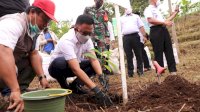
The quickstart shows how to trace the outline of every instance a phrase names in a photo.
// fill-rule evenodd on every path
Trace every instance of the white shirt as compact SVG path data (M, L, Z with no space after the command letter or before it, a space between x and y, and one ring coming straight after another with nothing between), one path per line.
M110 36L110 41L111 41L115 40L115 36L114 35L112 23L109 21L108 22L108 29Z
M133 14L129 15L130 16L126 15L122 16L120 20L121 24L121 26L122 34L125 35L139 32L139 28L143 27L144 25L141 19L138 15L134 14Z
M12 49L13 51L16 45L18 40L22 34L23 32L23 27L21 23L20 25L20 22L16 19L11 18L7 18L7 19L0 20L0 44L4 45ZM38 40L37 38L36 47L36 48L34 49L39 50L39 45Z
M165 20L165 19L161 13L158 8L152 5L150 5L145 9L144 14L144 15L146 19L150 18L154 18L160 21L164 22ZM149 23L150 28L152 26L156 26L154 25Z
M78 41L76 36L75 33L74 29L70 29L68 33L64 34L63 36L58 42L57 47L56 45L55 49L52 54L51 60L52 62L55 58L60 57L64 57L66 61L67 60L76 59L77 59L80 63L83 57L83 54L89 52L93 49L94 49L94 47L91 39L90 39L84 44L82 44Z

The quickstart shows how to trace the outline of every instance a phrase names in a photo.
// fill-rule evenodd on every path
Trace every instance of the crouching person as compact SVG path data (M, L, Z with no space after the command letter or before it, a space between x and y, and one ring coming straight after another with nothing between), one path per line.
M26 12L7 15L0 18L0 75L0 88L1 92L10 89L11 92L7 91L8 95L10 92L10 104L8 108L17 112L22 112L24 107L22 99L20 97L21 92L24 92L31 82L35 76L36 73L39 78L40 82L43 88L49 87L48 82L45 77L42 67L42 63L41 58L37 50L39 46L36 42L37 38L37 34L46 27L50 20L55 20L54 15L55 6L53 2L49 0L35 0L32 6L29 7Z
M99 104L103 106L111 106L112 102L109 97L102 92L89 77L90 77L97 74L99 76L99 80L101 84L105 87L107 86L108 82L108 80L106 76L102 73L102 69L98 60L93 58L89 58L88 60L82 60L82 55L85 53L90 53L96 56L94 52L94 51L91 50L95 48L94 47L90 36L93 30L93 27L94 21L90 16L86 15L80 15L77 19L74 30L73 28L61 38L56 47L52 55L52 61L49 67L49 71L50 75L56 79L59 83L61 87L66 89L70 89L75 93L82 94L86 92L81 89L84 84L95 93L96 98ZM77 79L72 82L71 84L67 84L65 79L69 77L73 77L77 75Z

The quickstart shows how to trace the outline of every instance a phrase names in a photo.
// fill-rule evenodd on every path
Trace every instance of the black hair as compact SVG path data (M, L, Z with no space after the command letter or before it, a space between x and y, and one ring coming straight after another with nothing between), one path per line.
M134 14L141 16L140 12L136 11L138 12L134 12Z
M31 6L26 9L26 13L29 14L31 10L33 10L38 14L42 13L43 12L40 8L33 6Z
M91 25L95 24L94 23L94 21L92 17L88 15L84 14L79 16L78 17L76 21L76 25L86 24Z

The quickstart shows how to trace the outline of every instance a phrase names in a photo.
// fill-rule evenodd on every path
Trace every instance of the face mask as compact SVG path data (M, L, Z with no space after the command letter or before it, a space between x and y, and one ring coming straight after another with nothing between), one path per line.
M36 35L40 33L41 31L36 23L36 14L35 17L35 25L32 25L31 21L29 24L29 29L28 33L31 38L32 38Z
M78 40L81 44L85 44L91 37L89 35L85 36L81 34L78 32L77 31L76 36Z
M126 15L130 15L132 12L132 10L130 9L126 9L125 11Z
M156 5L157 8L161 3L160 0L157 0Z

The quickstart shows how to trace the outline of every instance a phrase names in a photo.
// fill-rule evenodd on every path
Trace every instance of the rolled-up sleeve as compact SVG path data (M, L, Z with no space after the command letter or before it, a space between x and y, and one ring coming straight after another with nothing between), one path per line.
M4 45L12 49L13 51L15 47L18 40L22 34L23 32L23 28L19 21L11 19L4 19L6 20L1 20L0 23L0 44Z

